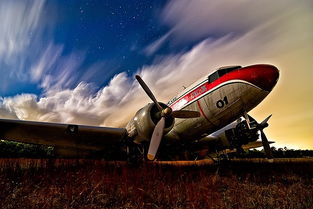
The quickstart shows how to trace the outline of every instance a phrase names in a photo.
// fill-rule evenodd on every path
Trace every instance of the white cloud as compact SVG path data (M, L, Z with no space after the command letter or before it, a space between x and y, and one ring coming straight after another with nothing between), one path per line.
M280 61L274 59L282 54L303 46L308 42L312 40L313 32L311 28L304 24L299 26L299 22L305 23L309 24L312 14L307 10L302 10L288 15L288 19L284 16L276 17L239 37L235 36L225 36L217 40L208 39L202 42L186 53L166 57L160 62L150 66L146 66L139 70L138 72L153 91L158 99L165 102L182 90L182 86L187 86L201 76L205 75L220 66L236 64L247 65L257 63L269 63L281 65ZM47 92L43 97L39 98L33 95L21 95L11 98L4 98L2 103L4 108L21 119L30 120L40 120L71 123L80 123L93 125L122 126L131 118L138 109L150 101L134 79L128 76L124 72L115 76L107 86L97 91L91 84L81 83L72 89L68 88L61 90L57 88ZM60 66L69 66L65 71L65 75L60 74L60 80L63 76L67 81L76 67L72 67L72 57L66 63L70 63ZM293 30L296 26L298 30ZM300 35L303 33L307 35Z
M78 70L81 66L82 63L86 56L82 53L73 52L66 56L58 56L59 50L58 46L54 48L51 52L48 52L48 56L43 55L39 62L41 66L42 64L46 72L42 72L40 79L40 87L44 89L44 91L50 91L56 89L61 89L68 88L76 84L78 77ZM62 50L59 52L62 53ZM92 69L87 70L91 71Z
M170 0L161 13L161 19L164 24L170 27L170 31L165 34L158 39L149 44L145 51L150 55L152 54L164 44L166 40L170 39L172 43L178 43L182 44L191 41L196 41L209 38L216 39L226 35L240 36L253 29L267 22L271 21L271 19L294 11L298 9L302 9L306 7L312 10L312 4L309 0L298 2L291 0L278 0L274 1L270 0L257 1L249 0L241 0L237 1L223 0L218 1L206 0Z
M45 6L45 0L29 0L25 1L19 0L8 1L0 1L0 72L3 76L0 79L0 92L6 92L7 89L14 89L14 85L22 83L36 84L45 91L57 88L60 89L67 88L78 84L77 79L79 75L78 70L85 58L85 53L78 51L73 51L64 55L64 46L61 44L55 44L51 32L51 27L55 20L51 17L47 17L44 11L50 9ZM95 70L93 68L87 71Z
M17 53L24 51L31 41L31 37L33 32L37 30L40 17L44 2L43 0L38 0L34 1L5 1L1 2L0 7L0 18L1 22L0 27L0 56L3 61L7 63L11 63Z
M49 43L47 48L44 51L41 56L38 60L32 67L30 71L30 76L33 81L37 82L41 80L43 76L47 74L48 72L52 70L52 67L54 67L58 59L60 59L60 58L63 48L62 46L55 46L51 43ZM47 84L45 84L45 88Z
M30 94L23 94L12 97L4 98L1 102L0 112L2 117L17 118L24 120L46 121L55 122L75 123L84 124L97 125L106 124L108 118L109 118L116 114L116 110L124 105L128 104L127 97L132 94L132 83L130 83L125 73L117 74L110 82L109 85L96 92L94 87L90 84L85 83L81 83L73 89L55 90L47 92L46 96L39 98L37 96Z
M167 56L157 63L142 68L137 71L150 87L160 101L166 101L183 89L182 85L187 86L201 76L206 75L217 67L236 64L245 65L260 63L270 63L278 66L281 70L281 79L271 95L278 91L281 96L274 101L280 106L267 105L266 101L272 101L273 97L266 100L260 115L274 112L274 116L270 124L285 124L279 117L280 113L286 115L289 111L297 112L298 110L291 107L283 108L287 104L291 103L301 91L313 93L312 86L309 91L304 84L309 82L313 75L308 69L313 64L311 59L313 38L313 24L312 3L308 1L290 3L291 9L272 14L273 9L268 7L262 7L268 15L267 8L272 16L266 17L260 17L260 13L255 11L257 2L252 4L253 9L249 10L250 5L239 7L234 11L226 8L223 12L231 16L237 25L245 12L256 12L257 18L243 23L242 30L240 35L230 33L217 39L208 38L186 53ZM136 81L124 73L116 75L107 86L97 91L91 84L81 83L74 88L63 84L74 76L77 66L74 57L69 57L68 61L64 61L60 66L67 66L63 75L60 67L60 75L57 79L47 76L42 77L44 86L62 86L62 89L54 88L39 98L33 95L19 95L9 98L4 98L0 103L0 115L4 117L16 117L26 120L34 120L110 126L124 126L137 110L150 101ZM210 16L223 18L221 15L222 9L210 9ZM223 21L215 25L224 30L233 28L226 20L225 27ZM310 110L309 106L313 106L313 100L307 97L306 108ZM286 79L287 75L292 76L293 82L288 83ZM175 19L167 17L169 21L176 27ZM303 123L303 127L307 128L313 123ZM295 106L299 108L302 100L299 99ZM204 20L194 20L200 21L199 25L204 26ZM291 86L287 94L281 86L287 89ZM39 70L37 75L43 75L43 71ZM187 1L181 1L187 4L186 8L190 8ZM182 20L176 19L178 25ZM62 85L57 83L60 78ZM191 10L193 15L198 14ZM190 16L187 12L186 18ZM190 30L185 28L186 32ZM207 27L211 27L209 23Z
M0 4L0 72L2 75L0 78L0 91L4 92L11 87L15 85L18 81L25 82L29 81L29 72L26 70L34 58L37 59L37 57L40 53L42 48L41 36L44 28L42 26L43 19L42 14L45 2L44 0L28 0L26 1L16 0L10 1L1 1ZM47 29L44 33L48 34Z
M144 53L147 55L152 55L154 53L164 44L171 34L171 31L167 33L155 41L150 44L144 49Z

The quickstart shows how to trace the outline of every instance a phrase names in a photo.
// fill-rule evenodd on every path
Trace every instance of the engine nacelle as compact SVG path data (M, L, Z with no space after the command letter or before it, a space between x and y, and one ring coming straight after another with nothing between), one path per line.
M150 141L153 131L158 121L160 120L161 116L160 112L157 107L154 103L149 103L149 104L145 106L136 112L135 116L132 119L127 125L126 127L128 134L129 138L134 138L134 143L139 143L143 141ZM168 133L173 127L175 121L173 117L169 116L170 117L166 117L165 122L164 134ZM167 107L164 103L159 103L163 108Z
M208 145L212 145L210 146L215 147L216 150L220 150L232 148L237 148L241 146L257 140L259 136L258 132L257 125L254 121L250 121L250 129L247 124L246 120L245 120L238 123L236 122L232 123L220 130L216 133L212 135L204 137L205 138L200 139L198 144L203 146Z
M232 147L236 148L242 145L247 144L250 142L256 141L259 137L257 126L257 124L253 121L250 122L250 129L248 126L247 121L243 121L237 124L235 128L229 129L225 131L225 135L227 139L231 146Z

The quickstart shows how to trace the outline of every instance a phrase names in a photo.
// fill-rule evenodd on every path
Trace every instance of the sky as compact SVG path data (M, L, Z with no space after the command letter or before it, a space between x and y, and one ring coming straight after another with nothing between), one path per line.
M234 65L245 66L260 63L273 64L280 69L280 78L277 85L265 100L250 113L260 122L271 113L270 126L265 130L269 139L276 141L275 147L313 149L313 33L313 2L309 0L265 0L261 1L245 0L234 1L228 0L113 0L85 0L50 1L38 0L0 0L0 118L83 124L100 126L123 127L139 109L150 101L134 79L135 74L141 75L160 101L166 102L200 77L208 74L221 66Z

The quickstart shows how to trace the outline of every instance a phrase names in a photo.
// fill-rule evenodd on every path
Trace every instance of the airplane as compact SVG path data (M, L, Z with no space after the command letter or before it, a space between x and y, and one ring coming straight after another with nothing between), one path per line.
M263 145L267 159L273 158L267 137L262 130L267 127L271 115L259 123L247 113L260 103L273 89L279 79L279 71L275 66L267 64L257 64L244 67L238 66L232 66L222 67L201 78L166 103L159 102L147 85L139 75L135 76L140 85L152 101L137 111L134 116L128 123L125 128L118 128L41 122L4 119L0 119L0 139L17 141L27 143L54 146L56 156L75 157L88 157L91 153L100 152L107 156L126 156L127 160L154 160L188 158L188 153L200 153L204 149L207 155L225 150L233 150L242 151L244 146L251 148ZM262 142L258 141L259 133Z

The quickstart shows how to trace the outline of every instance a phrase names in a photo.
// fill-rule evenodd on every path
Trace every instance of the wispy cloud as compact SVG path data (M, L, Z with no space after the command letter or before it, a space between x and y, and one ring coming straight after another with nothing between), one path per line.
M31 0L23 1L16 0L12 1L0 1L0 72L2 75L0 78L0 92L4 93L8 90L13 89L18 85L22 83L35 85L44 92L50 91L54 89L74 88L81 80L86 81L92 80L101 70L99 66L103 67L103 61L91 65L84 73L81 78L81 69L86 57L86 51L70 51L64 52L65 45L61 43L56 44L53 37L53 31L54 19L46 16L48 8L44 0Z
M0 7L0 18L1 22L0 27L0 55L1 61L7 64L12 64L12 62L16 61L16 55L26 50L32 40L31 39L34 32L37 32L41 14L44 3L44 0L38 0L34 1L5 1L1 2Z
M187 42L197 41L209 38L216 39L226 35L241 36L247 32L261 25L282 14L285 14L297 8L303 8L303 6L313 6L307 1L300 2L296 4L293 0L281 0L273 1L269 0L259 1L244 0L236 1L223 0L219 1L203 0L171 0L165 7L162 12L160 18L162 23L170 27L169 31L146 47L145 52L149 55L154 53L166 43L167 39L174 43L183 44Z
M29 50L42 31L40 26L41 16L44 4L44 0L35 0L33 1L1 1L0 4L0 69L1 76L0 81L0 89L2 92L7 90L10 86L14 85L15 81L27 81L29 73L25 72L25 68L29 63L29 57L30 51L35 55L37 51L33 50Z
M78 71L82 64L85 58L84 53L72 52L68 55L59 56L62 51L62 47L53 46L51 51L49 47L42 56L39 61L39 68L34 68L33 79L35 75L40 75L39 80L39 85L45 92L57 89L59 90L77 85L79 73ZM45 70L40 70L41 68ZM91 71L92 69L87 70Z
M52 44L54 43L50 43L47 47L43 52L41 56L31 67L30 72L30 76L32 81L37 82L43 79L43 75L44 76L50 72L57 63L58 59L60 59L63 48L62 46L56 46ZM45 86L48 86L48 84L45 84Z
M155 53L168 39L171 34L171 30L170 32L168 32L158 39L150 44L146 47L144 49L144 53L149 56Z
M310 55L313 51L312 5L311 1L304 1L300 2L288 1L288 5L280 1L267 4L252 2L248 4L240 4L247 1L240 1L239 6L229 2L224 8L220 3L213 3L209 1L199 1L193 5L187 1L171 1L163 12L164 18L177 32L172 36L184 38L198 38L217 31L224 35L214 38L207 38L186 53L166 56L158 63L142 67L138 72L154 92L160 101L166 101L182 90L182 86L187 86L196 79L207 74L220 66L237 64L244 65L259 63L269 63L277 65L281 70L282 77L273 94L280 94L280 97L271 98L271 104L265 103L261 112L255 112L260 118L274 110L276 116L271 119L271 123L284 124L279 118L280 114L285 115L295 107L305 107L311 111L306 104L313 105L313 99L307 99L305 106L300 100L292 104L292 98L297 98L298 92L308 92L307 87L302 83L309 83L313 75L313 72L308 70L313 64ZM79 83L76 87L72 87L75 82L71 80L80 64L73 55L66 57L62 64L56 64L47 47L47 52L42 55L33 69L32 73L33 79L42 81L42 87L52 89L40 97L34 95L24 94L2 99L0 107L1 117L7 117L32 120L89 124L91 125L124 126L137 110L150 101L134 79L125 73L121 73L115 76L108 85L97 91L90 83ZM53 78L54 74L48 69L55 65L59 65L53 68L59 69L59 77ZM302 121L304 129L311 128L308 122ZM62 51L60 47L50 46L52 51ZM286 80L286 76L292 76L293 80L290 84ZM291 133L284 130L284 137L290 138ZM196 12L198 7L202 11L204 7L210 12ZM160 43L152 47L152 53L159 47ZM282 86L289 89L287 96ZM60 86L63 88L50 88L54 86ZM66 85L67 81L73 85ZM233 33L234 29L239 34ZM200 30L198 35L196 28ZM289 104L288 108L282 108Z
M299 28L299 21L303 22L312 16L308 10L300 10L293 13L288 13L288 18L285 16L278 16L253 29L248 31L240 37L234 36L225 36L216 40L208 39L202 42L186 53L168 56L158 63L150 66L146 66L138 70L138 72L153 90L160 101L166 101L183 89L182 86L187 86L200 77L206 75L211 71L221 66L236 64L247 65L257 63L271 63L279 65L283 64L280 58L281 54L295 49L296 46L303 46L312 39L313 31L307 25L303 25ZM39 98L33 95L19 95L15 97L3 99L3 105L20 119L56 121L63 122L82 123L96 125L123 126L138 109L150 101L136 82L132 77L128 77L125 72L115 76L108 85L102 88L97 92L92 85L85 83L81 83L74 88L56 89L46 93L43 97ZM293 30L296 26L303 33L307 34L306 39L298 34L299 30ZM72 69L77 69L75 67L63 72L69 72L73 73ZM25 114L28 112L32 112L33 107L35 114ZM69 78L65 74L59 77ZM67 60L71 64L71 57Z
M0 2L0 67L0 71L3 75L0 79L0 92L5 92L9 89L14 89L16 84L25 83L29 83L38 84L38 86L43 87L43 80L47 73L53 71L56 64L62 53L63 48L62 45L55 45L51 36L51 27L53 20L51 20L48 26L44 12L45 8L45 0L33 0L23 1L15 0L13 1L4 1Z
M109 118L115 114L118 107L122 107L128 103L127 97L133 94L132 83L130 83L125 73L117 74L110 82L109 85L96 92L93 85L85 83L81 83L73 89L53 90L46 93L46 96L39 98L35 95L31 94L23 94L2 99L0 109L1 117L10 118L17 118L25 120L47 121L56 122L75 123L95 125L107 124L107 118Z

